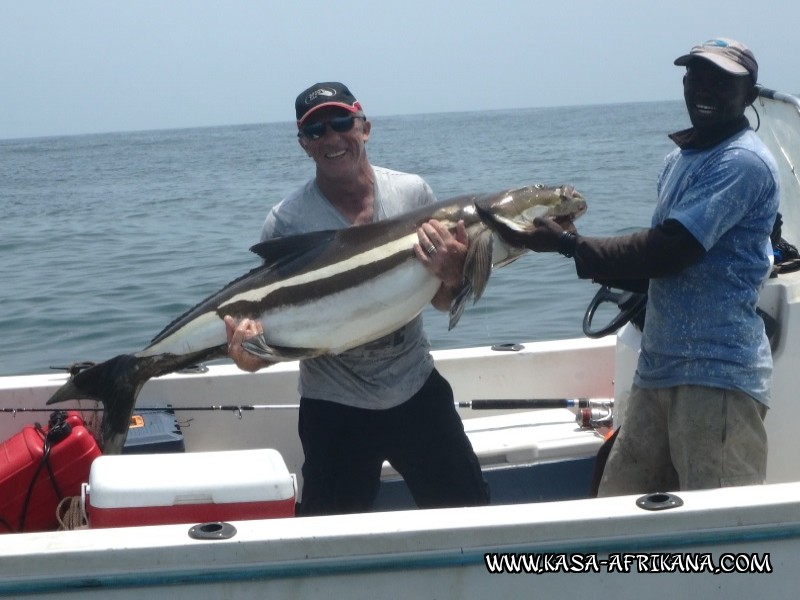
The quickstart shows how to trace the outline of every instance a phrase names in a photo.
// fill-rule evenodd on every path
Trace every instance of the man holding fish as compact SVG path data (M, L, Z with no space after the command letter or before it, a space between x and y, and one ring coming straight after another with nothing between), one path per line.
M620 288L649 292L640 356L621 431L612 448L600 486L599 495L631 494L764 483L766 472L767 442L763 421L769 405L772 360L763 322L756 312L760 288L770 271L770 237L779 202L778 172L773 157L748 124L744 109L755 101L758 65L751 51L738 41L718 37L695 47L674 61L687 69L683 79L684 101L693 127L670 135L678 147L667 158L657 183L658 201L650 229L630 235L601 239L578 235L547 219L540 219L529 233L501 232L509 241L537 251L556 251L574 259L578 276Z
M431 303L440 308L450 305L450 329L456 325L469 299L480 299L493 269L511 263L528 249L509 243L494 231L496 221L516 231L532 229L535 217L552 216L564 224L586 213L586 200L570 185L548 186L537 184L485 194L469 194L432 203L433 193L420 177L369 165L364 148L371 127L357 102L341 83L314 85L296 104L301 144L317 164L317 176L268 215L262 241L251 248L264 262L236 279L176 317L141 350L122 354L75 371L48 399L47 405L78 399L93 399L104 403L101 446L105 454L121 454L139 392L149 380L205 361L231 356L249 372L278 361L302 361L301 386L309 410L301 410L301 425L308 458L308 478L326 490L301 510L310 512L362 510L372 505L383 455L405 475L420 506L479 504L487 502L487 492L474 455L452 406L452 390L434 369L418 315ZM345 466L344 474L325 464ZM332 428L335 419L346 425Z
M478 462L455 409L451 387L435 369L419 315L405 325L376 340L333 356L321 356L300 361L299 432L304 452L302 501L298 508L298 515L335 514L370 510L378 491L382 463L387 459L404 478L419 507L484 505L490 497ZM346 86L336 81L315 84L299 95L295 103L299 144L316 165L315 177L269 212L262 230L261 241L315 231L341 229L386 219L435 202L434 193L421 177L370 165L365 146L372 128L359 103ZM469 238L461 221L453 233L434 218L417 228L416 258L441 282L431 302L439 310L447 310L460 287ZM244 370L255 371L271 363L247 351L242 343L264 332L261 320L226 317L229 356ZM365 277L355 269L347 276Z

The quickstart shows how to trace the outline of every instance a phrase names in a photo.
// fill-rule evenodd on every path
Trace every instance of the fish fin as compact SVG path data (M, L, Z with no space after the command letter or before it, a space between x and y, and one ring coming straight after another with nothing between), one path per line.
M492 268L493 237L491 229L486 229L479 234L470 242L464 264L462 285L451 302L449 325L448 329L452 330L461 318L469 298L473 297L473 304L479 300L485 290Z
M301 268L319 255L335 237L337 230L323 230L304 234L273 238L251 246L250 251L256 254L264 260L264 266L278 269L282 274L288 274Z
M463 313L469 298L473 293L473 289L471 284L468 280L464 280L461 287L451 302L449 314L450 316L448 330L452 330L457 324Z
M272 362L281 361L290 361L311 358L322 354L321 350L310 348L299 348L282 346L270 345L263 334L247 338L242 344L243 348L248 352L264 360Z
M101 446L104 454L117 454L121 453L126 437L137 395L149 376L142 371L140 363L147 360L133 355L120 355L98 364L76 374L60 387L47 401L47 405L75 399L90 399L101 401L104 406Z
M492 269L493 241L492 231L489 229L485 229L470 242L464 266L464 279L469 282L474 293L474 298L473 303L477 302L481 297L487 285Z

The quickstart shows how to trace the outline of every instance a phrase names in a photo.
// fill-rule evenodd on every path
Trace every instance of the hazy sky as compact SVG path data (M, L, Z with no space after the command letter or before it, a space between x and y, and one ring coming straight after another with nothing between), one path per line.
M292 121L294 96L315 81L340 80L348 84L371 116L452 111L681 99L681 69L671 62L695 44L720 35L740 39L752 48L760 64L760 83L784 91L800 93L800 3L795 0L509 0L372 0L341 2L305 0L0 0L0 139L35 136L284 121Z

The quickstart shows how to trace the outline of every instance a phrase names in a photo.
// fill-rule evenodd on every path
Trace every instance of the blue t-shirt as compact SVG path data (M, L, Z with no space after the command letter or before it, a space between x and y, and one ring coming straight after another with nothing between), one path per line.
M677 149L668 155L658 181L658 202L652 221L653 227L669 219L678 220L707 250L704 258L675 276L650 279L646 319L635 382L640 387L657 388L688 384L742 390L764 404L769 405L772 359L762 320L756 313L759 292L770 270L771 247L769 238L776 216L779 200L778 171L772 155L751 129L747 129L706 150Z

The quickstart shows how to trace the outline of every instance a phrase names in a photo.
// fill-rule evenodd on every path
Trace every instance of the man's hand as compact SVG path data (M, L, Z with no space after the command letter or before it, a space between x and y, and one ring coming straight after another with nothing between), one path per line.
M418 242L414 247L415 253L420 261L448 288L456 289L461 285L463 274L463 269L469 242L467 233L463 221L459 221L454 235L437 220L432 219L417 228Z
M571 222L567 227L563 228L551 218L537 218L533 220L534 228L527 231L520 231L514 230L499 222L494 222L493 227L504 241L516 247L525 248L538 252L554 252L559 250L559 240L564 231L576 232L574 226Z
M454 235L437 220L431 219L417 229L418 242L414 247L415 254L430 272L443 282L430 303L438 310L445 311L449 310L451 301L460 288L463 280L463 272L469 241L463 221L458 221Z
M228 345L228 355L240 369L250 372L254 372L273 363L268 362L248 352L243 348L242 343L249 338L263 333L263 326L259 320L243 319L237 324L235 320L230 316L225 316L224 319L226 330Z

